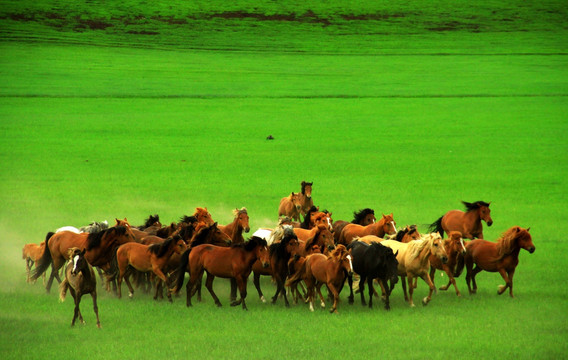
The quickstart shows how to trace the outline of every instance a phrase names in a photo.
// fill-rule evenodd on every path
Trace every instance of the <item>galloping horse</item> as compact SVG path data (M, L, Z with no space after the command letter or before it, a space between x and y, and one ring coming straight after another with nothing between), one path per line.
M77 318L84 324L84 321L79 307L81 299L84 294L90 294L93 300L94 310L97 321L97 327L101 328L98 312L96 288L96 277L92 267L87 261L85 256L86 249L81 250L77 248L70 248L68 256L72 261L69 262L65 270L65 279L60 285L60 300L64 302L66 295L68 289L71 293L75 302L74 314L71 325L73 327Z
M33 266L41 257L44 251L45 246L46 242L44 241L39 244L31 243L25 244L22 250L22 258L26 261L26 265L27 281L29 284L30 280L30 272ZM44 284L45 286L45 272L43 275ZM61 282L61 281L58 277L58 281Z
M231 240L229 236L220 230L216 222L210 225L206 225L203 223L199 223L203 226L196 228L193 237L189 241L189 246L195 246L203 244L209 244L221 246L231 246Z
M180 290L184 280L184 275L187 270L190 274L190 278L186 286L187 292L187 299L186 306L191 306L191 298L197 290L196 286L201 280L204 272L207 272L206 287L210 293L214 300L216 305L220 308L221 304L213 289L213 281L215 277L232 278L236 280L240 293L241 298L237 301L232 302L230 306L236 306L242 303L243 309L247 309L245 302L247 294L246 286L248 277L255 261L260 260L264 268L269 266L269 255L265 240L253 236L249 241L243 244L236 244L229 247L222 247L206 244L190 248L182 254L175 290L176 294Z
M85 256L87 260L92 266L96 266L104 270L108 270L116 248L125 243L135 241L135 237L129 227L119 226L115 226L99 232L90 234L86 233L77 234L73 232L64 231L54 234L46 240L47 244L41 258L36 264L36 268L33 273L31 279L34 280L44 273L51 264L52 266L52 271L45 290L49 293L53 280L64 263L68 258L68 250L73 247L86 250Z
M433 284L428 273L430 266L430 255L437 256L444 264L449 260L443 244L441 236L437 233L432 233L423 236L422 240L415 240L408 243L401 243L395 240L385 240L381 242L382 245L390 247L394 251L398 251L397 259L399 263L398 268L398 272L401 277L405 300L408 301L411 307L415 306L412 298L414 289L413 282L413 277L421 277L428 285L430 289L428 296L422 300L423 305L427 305L430 301L434 288ZM405 277L407 277L409 292L408 296L406 290Z
M334 299L333 304L330 310L331 313L337 312L337 306L340 293L347 277L353 274L353 268L351 258L351 251L346 249L344 245L339 245L331 253L329 257L318 253L307 256L300 270L295 273L286 283L288 287L296 284L303 279L308 289L308 297L310 304L310 310L314 311L313 303L316 289L320 298L322 308L326 308L323 296L321 292L321 285L326 284Z
M351 223L346 225L343 229L340 235L338 243L345 245L349 245L354 237L362 237L366 235L374 235L382 238L386 234L397 234L396 225L395 223L392 212L390 215L385 215L383 214L381 219L374 223L364 226L356 224Z
M346 248L350 250L353 257L353 268L354 272L360 275L360 281L359 283L362 305L365 306L364 288L365 280L367 280L369 289L369 307L372 308L373 288L373 279L378 279L381 286L385 291L385 309L390 310L390 303L389 299L390 293L387 283L390 280L393 285L398 281L398 262L396 258L397 254L393 253L392 249L379 243L368 244L360 241L354 241ZM353 303L353 279L351 275L348 279L350 291L349 303Z
M443 238L444 232L448 233L451 231L458 231L462 233L463 238L472 239L478 238L483 239L483 227L480 220L484 220L490 227L493 223L489 210L490 203L482 201L477 201L473 203L462 201L465 206L467 211L465 212L458 210L451 210L430 225L429 231L434 232L439 232Z
M431 265L430 272L430 278L434 284L436 269L443 270L448 275L449 281L447 285L439 288L442 290L447 290L452 283L456 291L457 296L461 296L456 284L454 277L455 272L458 261L458 256L465 256L466 250L461 233L457 231L449 231L448 238L444 242L445 249L448 256L448 260L446 264L442 263L438 257L431 255L429 260Z
M245 241L243 235L242 236L243 230L246 234L250 231L249 220L249 216L245 207L233 210L234 218L233 222L227 225L219 225L219 229L229 236L231 239L233 244L242 243Z
M354 218L351 223L360 225L365 226L372 224L376 222L376 218L374 213L374 209L366 208L361 210L353 212ZM339 237L343 229L349 222L341 220L333 222L333 234L334 232L335 243L339 243Z
M509 288L510 296L514 298L513 291L513 278L516 267L519 261L518 257L521 248L526 250L531 254L536 250L529 232L530 228L526 229L517 226L513 226L504 233L495 243L480 239L470 241L466 246L465 264L467 269L466 280L470 294L476 293L477 289L477 285L475 279L476 274L483 270L490 272L499 272L507 284L499 286L498 295L503 294L507 288ZM473 289L469 284L473 281Z
M162 243L151 245L145 245L134 242L127 243L120 246L116 253L117 263L119 272L118 279L118 298L121 298L121 286L123 277L129 289L129 297L133 298L134 290L129 280L129 275L127 271L128 266L132 266L135 269L142 272L147 272L151 271L165 284L167 284L167 279L164 270L171 256L175 253L179 254L186 250L186 244L180 236L175 236L167 239ZM154 298L155 301L158 296L158 291L160 282L156 281L156 292ZM170 302L172 301L170 292L167 293Z

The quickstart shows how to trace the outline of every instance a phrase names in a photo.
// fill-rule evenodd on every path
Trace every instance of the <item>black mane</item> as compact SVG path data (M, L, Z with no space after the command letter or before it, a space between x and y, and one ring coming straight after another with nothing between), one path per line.
M179 219L179 223L192 224L197 222L197 218L194 216L190 216L184 215Z
M144 225L137 227L141 230L143 230L153 225L155 224L153 223L159 222L159 215L157 214L153 215L150 215L145 221Z
M120 236L126 233L126 226L116 226L98 232L89 234L87 240L87 251L89 251L100 246L103 238L107 233L109 234L115 231L116 236Z
M310 227L311 214L314 212L315 212L319 211L317 207L313 206L312 206L306 214L303 221L300 225L301 228L305 229L309 229Z
M476 210L483 206L485 207L489 207L490 205L489 203L482 201L478 201L471 203L463 201L462 200L462 204L466 207L467 212L471 211Z
M364 208L366 209L359 210L358 212L354 212L354 219L350 222L356 224L360 224L363 219L368 215L370 214L374 215L374 210L369 208Z
M286 248L290 241L294 239L298 240L297 239L297 235L295 233L291 232L289 233L285 233L285 234L281 241L276 243L271 244L269 248L269 252L270 256L276 255L277 260L278 259L286 259L288 256L286 252Z
M209 234L213 229L217 227L217 223L212 224L214 225L207 226L199 230L199 231L195 236L191 244L191 247L195 247L195 246L207 243L207 239Z
M305 194L305 190L306 186L312 186L313 184L313 182L308 182L302 181L301 186L301 192L304 196Z
M244 243L230 245L234 248L236 247L240 247L244 248L245 251L251 251L257 247L258 246L267 246L267 244L266 240L256 236L252 236L248 241Z
M171 246L181 239L180 235L175 235L177 236L170 237L163 242L162 243L150 245L148 249L151 253L156 254L158 258L159 258L163 257Z

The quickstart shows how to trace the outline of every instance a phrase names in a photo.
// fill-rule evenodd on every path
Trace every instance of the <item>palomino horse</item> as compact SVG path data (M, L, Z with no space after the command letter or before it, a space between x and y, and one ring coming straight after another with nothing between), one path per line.
M342 231L339 238L339 243L346 245L346 246L350 244L354 237L362 237L366 235L374 235L382 238L386 234L397 234L396 225L395 223L392 212L390 215L385 215L383 214L381 219L374 223L364 226L352 223L345 226Z
M247 309L245 301L247 294L247 280L253 265L257 260L261 261L263 267L269 267L269 254L265 240L253 236L249 241L243 244L236 244L229 247L222 247L206 244L190 248L182 254L175 291L177 294L180 290L184 280L184 275L187 270L190 274L190 278L186 286L187 292L187 299L186 306L191 306L191 298L197 290L197 285L201 280L204 272L207 272L206 287L214 300L216 305L220 307L221 303L213 290L213 281L215 277L232 278L236 280L240 293L241 298L237 301L232 302L230 306L236 306L242 303L243 309Z
M278 216L285 216L290 218L296 221L300 221L300 217L302 205L299 193L292 192L290 195L281 199L278 211Z
M525 229L518 226L514 226L507 230L495 243L480 239L470 241L466 246L465 264L467 271L466 280L470 294L476 293L477 289L477 285L475 279L476 274L483 270L490 272L499 272L507 284L499 286L498 294L501 295L509 288L510 297L514 297L513 292L513 278L516 266L518 265L520 249L525 249L531 254L536 250L529 232L530 228ZM473 289L469 284L473 281Z
M116 249L121 245L135 240L134 235L129 227L119 226L115 226L99 232L90 234L86 233L82 233L78 234L66 231L54 234L46 240L47 244L41 258L36 264L36 268L33 272L31 279L34 280L44 273L51 264L52 266L52 271L46 286L47 293L49 293L53 280L61 267L68 258L68 249L75 247L86 250L85 256L87 260L92 266L96 266L104 270L110 269L110 264Z
M372 224L376 222L376 218L374 213L374 209L366 208L361 210L353 212L354 218L351 223L360 225L365 226ZM343 229L350 222L339 220L333 223L333 231L336 243L339 243L339 237Z
M304 280L308 290L308 297L310 304L310 310L314 312L314 300L316 289L320 298L322 308L326 308L323 296L321 292L321 285L326 284L333 297L333 304L330 310L331 313L337 312L337 306L340 293L347 277L352 275L353 269L351 258L351 251L346 249L344 245L339 245L327 256L318 253L307 256L303 264L302 268L298 271L287 281L286 285L290 286Z
M458 261L458 256L465 256L466 250L461 233L457 231L450 231L448 234L448 238L444 242L445 249L448 256L448 260L447 263L442 263L438 257L431 255L429 260L431 265L430 272L430 278L434 284L436 269L443 270L448 275L449 281L447 285L439 288L442 290L447 290L451 284L453 285L456 291L457 296L461 296L456 284L454 277L455 272Z
M447 254L445 250L441 236L437 233L432 233L423 236L422 240L415 240L408 243L401 243L395 240L385 240L381 242L382 245L390 247L394 251L398 251L397 259L399 263L398 268L398 272L401 277L405 300L408 301L411 307L415 306L412 298L414 289L413 282L414 277L421 277L428 285L430 289L428 296L422 300L423 305L427 305L430 301L435 288L428 273L430 266L430 255L436 256L445 264L448 260ZM406 290L405 277L407 277L409 292L408 296Z
M490 214L489 203L482 201L477 201L473 203L462 201L465 206L467 211L465 212L458 210L451 210L430 225L429 231L434 232L439 232L443 238L444 232L449 233L449 231L458 231L462 233L463 238L472 239L478 238L483 239L483 227L481 221L482 220L486 222L488 226L491 226L493 222Z
M27 283L31 282L30 277L30 272L33 266L41 257L44 251L46 241L44 241L39 244L31 243L25 244L22 250L22 257L26 262ZM44 286L45 284L45 273L41 276L43 276ZM61 281L58 277L58 281L61 282Z
M270 268L263 268L260 261L256 261L253 266L253 282L256 288L262 302L266 302L260 286L260 275L271 275L276 285L276 292L272 299L273 304L277 301L279 294L283 295L286 307L290 307L284 285L289 273L288 261L299 252L299 242L291 227L285 232L281 241L274 243L269 246Z
M249 216L245 207L233 210L234 220L230 224L226 225L219 225L219 229L228 235L231 239L233 244L242 243L245 241L243 235L242 236L243 230L246 234L250 231L249 220Z
M77 248L70 248L68 256L71 260L68 264L65 270L65 279L60 285L60 300L64 302L66 295L68 289L72 295L75 303L74 314L71 325L73 327L77 318L84 324L85 322L80 311L80 303L81 299L84 294L90 294L93 300L94 311L97 319L97 327L101 328L98 312L96 286L96 277L92 267L85 257L86 249L81 250Z
M121 298L121 286L123 277L129 289L129 297L133 298L134 290L129 280L129 275L126 271L130 265L135 269L141 272L147 272L151 271L165 284L167 284L167 279L164 270L167 265L170 258L174 253L180 254L186 250L186 244L180 236L175 236L167 239L162 243L151 245L150 246L132 242L121 245L116 252L117 263L119 272L118 279L118 297ZM154 298L156 300L158 296L159 280L156 283L156 292ZM167 293L170 302L172 301L170 292Z
M373 279L377 279L384 290L385 296L385 309L390 310L390 290L387 283L389 281L394 285L398 280L398 262L396 258L397 253L393 253L392 249L385 246L377 242L369 244L361 241L354 241L346 248L350 250L353 257L353 268L354 272L360 275L359 287L361 296L361 302L364 307L366 304L364 294L364 288L365 280L367 280L369 289L369 307L372 308L373 288ZM353 304L353 276L348 277L350 291L349 304Z

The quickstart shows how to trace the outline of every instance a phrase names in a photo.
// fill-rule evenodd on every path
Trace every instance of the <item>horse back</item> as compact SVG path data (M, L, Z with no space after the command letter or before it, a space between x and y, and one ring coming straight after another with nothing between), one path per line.
M498 271L501 261L496 243L480 239L470 241L466 245L466 262L472 262L478 265L482 269L486 271L493 272Z
M327 282L329 278L329 266L331 262L327 260L329 259L325 255L318 253L307 256L307 264L306 271L308 276L310 275L318 281L323 282Z
M49 248L54 262L59 261L69 260L68 249L76 247L82 250L87 247L87 241L88 233L76 233L68 231L61 231L63 232L56 233L49 239L47 245Z
M232 264L233 260L233 248L216 246L208 244L202 244L204 245L199 245L192 249L189 255L189 264L193 273L197 273L204 270L213 275L219 277L228 278L233 277L233 268Z

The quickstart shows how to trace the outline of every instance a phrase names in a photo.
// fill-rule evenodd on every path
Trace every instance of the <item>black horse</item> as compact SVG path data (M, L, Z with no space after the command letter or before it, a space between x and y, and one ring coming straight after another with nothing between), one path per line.
M378 243L369 244L358 241L354 241L346 248L351 249L351 253L353 258L353 271L361 276L359 285L360 289L362 306L366 305L364 294L364 285L366 280L369 288L369 307L372 307L373 290L372 279L378 279L384 291L383 291L386 311L390 309L389 297L392 289L386 284L389 279L393 286L398 280L398 262L396 258L396 254L389 248ZM353 303L352 277L348 278L350 290L349 303Z

